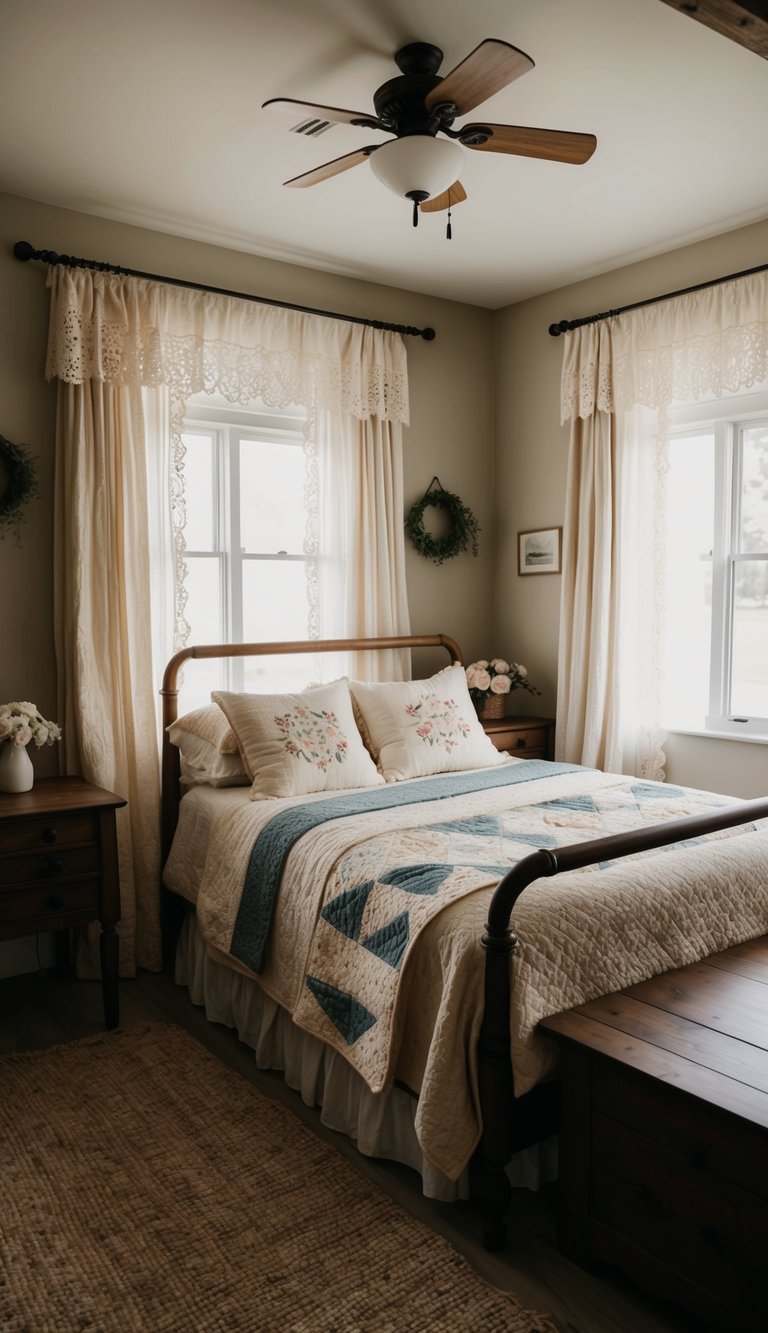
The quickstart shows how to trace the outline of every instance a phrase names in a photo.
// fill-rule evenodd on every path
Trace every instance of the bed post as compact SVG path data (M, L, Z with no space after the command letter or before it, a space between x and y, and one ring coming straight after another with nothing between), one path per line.
M511 1154L511 1127L514 1094L510 1046L510 982L511 960L518 942L510 928L500 934L491 933L487 926L481 942L486 952L484 980L484 1008L478 1048L478 1083L482 1122L481 1140L473 1165L473 1181L481 1207L484 1247L493 1252L504 1248L507 1236L506 1218L511 1202L511 1187L504 1167Z

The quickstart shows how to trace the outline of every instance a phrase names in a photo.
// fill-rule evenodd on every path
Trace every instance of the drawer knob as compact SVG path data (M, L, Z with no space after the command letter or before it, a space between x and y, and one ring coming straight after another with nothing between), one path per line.
M518 737L516 744L516 749L526 748L526 737Z
M62 858L58 857L48 857L46 859L44 868L46 874L51 875L57 874L62 871L64 863Z
M49 896L48 903L49 907L54 910L60 910L64 904L63 896L59 893L53 893Z
M52 827L44 827L41 835L43 842L50 844L56 842L58 834L56 829Z

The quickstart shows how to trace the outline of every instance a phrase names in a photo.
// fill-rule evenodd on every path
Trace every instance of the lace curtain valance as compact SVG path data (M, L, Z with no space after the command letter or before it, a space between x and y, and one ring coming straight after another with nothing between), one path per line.
M586 419L596 410L610 413L640 406L666 411L672 404L706 400L761 384L768 380L768 273L764 272L632 311L567 334L561 385L561 420Z
M186 400L196 392L220 393L229 401L245 405L256 398L273 407L304 406L312 414L325 411L366 420L372 418L408 424L407 356L401 335L327 318L129 277L56 267L47 276L52 295L46 375L75 385L91 380L146 387L168 386L172 398Z

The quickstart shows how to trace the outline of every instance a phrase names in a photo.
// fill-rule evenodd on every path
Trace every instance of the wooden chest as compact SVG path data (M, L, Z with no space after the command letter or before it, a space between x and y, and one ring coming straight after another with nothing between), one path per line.
M655 1295L681 1303L710 1329L764 1333L768 1318L768 943L767 936L545 1020L542 1024L561 1044L562 1075L560 1244L563 1251L578 1262L609 1261Z

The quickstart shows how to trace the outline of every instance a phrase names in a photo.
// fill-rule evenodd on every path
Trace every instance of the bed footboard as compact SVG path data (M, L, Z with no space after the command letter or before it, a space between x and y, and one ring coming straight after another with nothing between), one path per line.
M490 1250L502 1249L507 1240L507 1217L512 1193L504 1169L513 1151L553 1132L554 1084L541 1084L516 1102L510 1052L510 962L519 941L511 927L511 914L522 893L534 880L616 859L768 817L768 798L760 798L717 810L553 850L538 850L517 863L500 881L492 897L482 943L485 950L484 1011L478 1049L478 1078L483 1129L475 1163L476 1191L482 1212L484 1245Z

